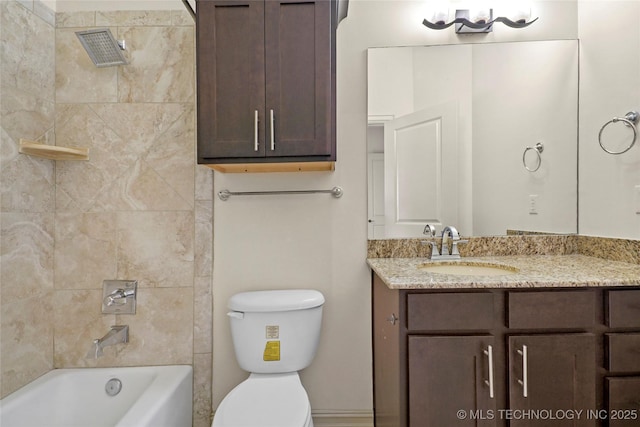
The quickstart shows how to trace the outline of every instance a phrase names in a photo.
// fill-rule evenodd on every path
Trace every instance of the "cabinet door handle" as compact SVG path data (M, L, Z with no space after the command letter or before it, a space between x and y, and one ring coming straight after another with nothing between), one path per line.
M521 350L517 350L517 353L522 356L522 380L518 380L518 383L522 386L523 390L523 397L528 398L528 367L527 369L528 361L527 346L523 345Z
M258 110L255 110L254 117L254 151L258 151L259 149L258 134L259 114Z
M274 111L272 108L270 111L270 129L271 149L272 151L275 150L275 138L274 121L275 123L274 115Z
M494 380L493 357L493 350L491 345L488 345L486 350L483 351L486 356L487 354L488 360L488 380L483 381L489 388L489 394L491 399L495 398L494 397Z

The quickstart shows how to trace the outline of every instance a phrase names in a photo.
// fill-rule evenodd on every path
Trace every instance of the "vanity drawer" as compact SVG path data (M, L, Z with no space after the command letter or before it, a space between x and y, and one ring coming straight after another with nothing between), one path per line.
M415 331L476 330L488 330L494 327L494 294L489 292L473 292L471 293L448 293L408 294L407 299L408 329Z
M606 378L607 389L608 393L608 413L610 416L608 427L637 427L640 423L640 401L637 396L640 396L640 377L616 377L612 378Z
M607 293L608 297L607 312L607 325L612 328L640 327L640 290L612 290Z
M508 292L508 327L516 329L588 328L595 324L596 293L590 290L572 291L559 291L523 292Z
M640 333L627 333L625 334L606 334L607 350L607 367L609 371L622 373L625 372L640 372Z

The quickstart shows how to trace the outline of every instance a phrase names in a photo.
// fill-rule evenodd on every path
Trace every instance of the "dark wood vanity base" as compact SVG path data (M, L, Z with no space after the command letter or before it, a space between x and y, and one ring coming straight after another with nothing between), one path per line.
M640 287L507 288L495 289L391 289L373 272L372 298L374 407L376 427L557 426L640 426Z

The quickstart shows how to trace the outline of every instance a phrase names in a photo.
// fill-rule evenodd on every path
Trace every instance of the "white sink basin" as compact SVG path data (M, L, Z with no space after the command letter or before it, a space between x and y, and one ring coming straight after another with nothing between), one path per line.
M425 272L446 275L479 276L496 276L516 274L519 270L517 268L505 265L481 262L473 261L443 261L439 262L433 262L421 265L418 268Z

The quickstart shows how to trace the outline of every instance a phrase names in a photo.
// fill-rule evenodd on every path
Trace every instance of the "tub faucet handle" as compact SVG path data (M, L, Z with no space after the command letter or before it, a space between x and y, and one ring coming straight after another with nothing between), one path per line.
M103 283L103 287L102 314L136 314L137 280L105 280Z
M135 297L136 293L135 289L117 289L105 297L103 303L108 306L117 305L124 305L126 302L126 298Z

